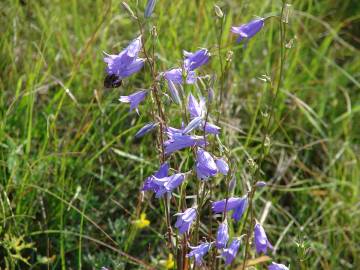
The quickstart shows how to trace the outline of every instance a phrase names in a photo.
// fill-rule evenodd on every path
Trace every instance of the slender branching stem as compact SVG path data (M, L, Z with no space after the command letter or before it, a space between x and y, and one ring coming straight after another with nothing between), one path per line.
M266 154L265 145L266 138L268 137L270 124L271 122L275 106L278 95L282 82L283 72L283 68L285 59L284 46L286 30L286 24L282 22L286 1L284 0L283 1L280 18L279 17L280 35L280 58L279 73L278 82L270 104L271 105L269 117L265 127L265 130L261 145L261 154L254 175L254 180L252 184L251 189L248 195L249 205L248 210L244 218L244 224L246 224L250 212L250 219L249 226L247 231L245 240L246 244L245 249L244 261L242 265L242 270L245 270L247 260L249 255L249 249L251 232L255 224L253 201L256 190L256 185L260 178L261 170L261 166Z

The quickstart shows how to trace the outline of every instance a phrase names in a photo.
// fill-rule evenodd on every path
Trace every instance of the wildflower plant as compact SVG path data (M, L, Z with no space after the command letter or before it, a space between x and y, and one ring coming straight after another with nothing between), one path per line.
M266 30L266 24L269 19L278 19L280 29L280 56L278 81L273 86L273 99L261 146L262 154L255 159L257 164L251 167L252 179L249 187L240 194L232 194L234 190L237 165L222 140L224 131L220 125L219 117L223 109L222 103L224 95L226 73L233 54L228 52L225 60L227 64L223 65L223 48L239 46L235 43L224 46L219 38L214 50L203 48L190 52L184 47L183 59L172 59L180 65L158 72L158 60L155 53L157 32L152 20L156 7L156 1L148 0L142 12L140 6L130 7L127 3L122 3L139 29L139 33L129 45L117 55L106 54L105 61L107 74L122 80L140 71L143 66L147 66L152 80L147 89L140 89L127 96L121 96L119 100L124 103L130 103L130 112L135 110L140 114L148 114L152 119L136 132L135 137L139 139L151 132L156 136L154 147L158 155L158 169L145 179L140 192L150 194L143 200L158 200L162 206L166 228L164 239L170 251L171 262L166 265L168 270L176 264L177 269L189 269L190 264L195 267L210 266L214 269L222 269L230 265L242 265L243 270L252 254L268 254L272 247L263 227L256 219L254 194L258 188L267 186L261 177L260 172L263 160L268 152L266 142L269 137L269 130L274 104L278 94L283 74L285 37L287 21L283 17L286 4L284 0L280 15L265 18L261 17L231 28L238 42L246 44L251 39L256 39L256 34ZM220 79L216 81L216 72L206 74L203 69L211 61L221 61ZM226 15L219 6L215 6L215 12L220 25L219 36L224 32L223 23ZM144 212L135 223L138 229L147 227L150 223ZM144 111L139 105L147 99L152 103L149 111ZM289 269L283 264L271 263L268 269ZM180 113L176 117L169 107L176 107ZM181 124L174 124L177 117L181 117ZM226 192L223 196L218 191L225 188ZM206 230L200 228L201 223L205 223ZM151 49L144 45L151 43ZM171 106L167 97L171 97Z

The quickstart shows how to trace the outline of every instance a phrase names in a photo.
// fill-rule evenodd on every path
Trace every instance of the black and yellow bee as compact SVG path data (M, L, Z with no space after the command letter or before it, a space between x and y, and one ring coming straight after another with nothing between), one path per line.
M107 88L117 88L121 86L122 84L122 80L118 76L114 74L109 74L111 75L107 75L104 80L104 87Z

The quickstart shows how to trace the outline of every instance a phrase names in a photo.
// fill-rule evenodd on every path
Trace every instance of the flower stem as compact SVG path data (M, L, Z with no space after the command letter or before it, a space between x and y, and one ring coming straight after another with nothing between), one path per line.
M244 270L246 266L246 262L248 258L249 254L249 247L250 241L251 231L254 226L255 219L254 218L254 212L253 201L256 189L256 183L259 181L260 177L261 166L264 160L265 156L265 142L267 137L269 133L269 129L270 125L273 115L275 105L282 82L283 72L283 68L285 59L284 46L286 30L286 24L282 21L284 10L286 4L286 0L283 0L281 12L281 15L279 19L280 27L280 59L279 76L277 85L275 90L275 94L272 96L270 112L269 118L267 123L265 127L265 133L262 140L261 149L261 154L259 160L258 165L254 174L255 176L249 195L249 207L244 218L244 223L245 225L250 211L250 222L249 227L246 234L246 239L245 254L244 261L242 265L242 270ZM244 226L240 234L242 235Z

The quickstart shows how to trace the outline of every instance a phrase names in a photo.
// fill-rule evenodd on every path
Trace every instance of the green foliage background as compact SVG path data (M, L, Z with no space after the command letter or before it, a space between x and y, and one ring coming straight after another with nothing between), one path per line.
M120 1L68 1L52 0L26 1L6 0L0 2L0 203L0 269L99 269L102 265L114 269L139 269L139 265L130 261L128 254L158 268L160 259L167 259L168 253L162 238L164 231L161 204L147 196L140 204L139 188L145 177L151 174L158 165L152 135L135 142L132 135L150 118L145 112L149 102L142 106L140 116L128 112L128 106L118 103L119 95L150 84L148 68L127 80L120 89L103 90L104 67L102 51L116 53L139 34L136 24L120 6ZM360 5L358 1L338 1L292 0L293 11L288 27L287 39L288 45L284 79L271 128L271 150L263 168L263 178L273 183L256 197L257 212L261 214L265 206L272 204L264 224L274 245L280 240L275 259L291 265L291 269L358 269L360 265L360 189L360 121ZM255 15L264 16L280 13L281 1L243 0L214 1L210 0L158 0L151 23L156 26L158 34L156 49L159 71L179 65L183 49L192 51L200 47L212 48L215 57L203 70L204 74L215 71L218 75L220 67L215 49L217 27L213 6L216 2L226 13L225 31L222 40L234 53L226 88L225 113L221 115L223 140L236 159L238 169L236 194L242 194L248 177L248 159L259 155L263 123L269 100L266 84L257 78L265 74L275 79L279 52L278 24L273 19L245 48L234 44L228 27L246 22ZM143 230L135 230L132 223L143 210L147 214L152 226ZM169 105L168 112L178 125L180 112ZM138 1L141 15L146 1ZM128 1L133 8L137 1Z

